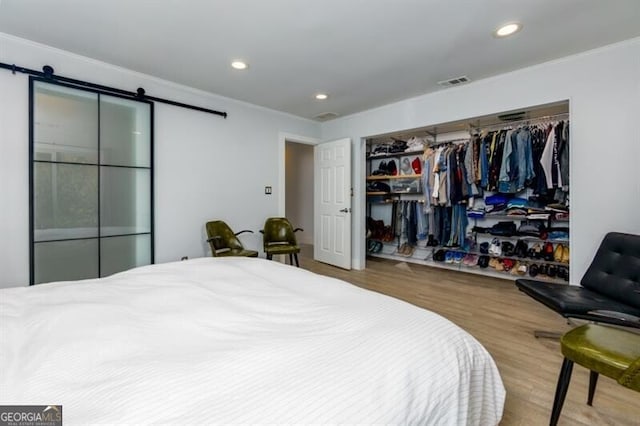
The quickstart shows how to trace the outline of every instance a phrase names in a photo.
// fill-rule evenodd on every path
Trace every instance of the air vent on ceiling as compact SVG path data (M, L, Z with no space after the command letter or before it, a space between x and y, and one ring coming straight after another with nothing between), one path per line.
M317 115L313 118L319 121L325 121L338 117L338 114L333 112L325 112Z
M440 81L436 84L443 86L444 87L450 87L455 86L472 81L466 76L461 76L459 77L454 78L447 80Z
M498 114L497 118L502 121L516 121L521 120L525 118L526 112L522 111L520 112L511 113L499 115Z

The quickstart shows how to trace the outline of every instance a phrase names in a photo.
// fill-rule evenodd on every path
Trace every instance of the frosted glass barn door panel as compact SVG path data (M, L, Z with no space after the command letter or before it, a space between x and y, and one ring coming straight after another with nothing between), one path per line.
M98 239L84 239L77 240L50 242L40 242L34 244L34 284L47 283L45 282L76 280L95 278L99 276L99 256Z
M95 237L98 237L98 167L89 165L35 162L33 167L34 181L33 205L34 211L34 242Z
M101 276L104 277L119 272L139 266L147 265L151 263L151 237L147 234L136 235L101 238Z
M100 140L101 164L135 167L151 167L151 146L150 105L138 102L105 95L100 95Z
M64 84L30 77L30 154L31 162L30 242L31 284L101 277L153 262L153 212L152 199L153 131L153 104L147 101L119 97L97 90L68 87Z
M33 100L34 104L33 112L34 160L96 164L98 160L98 94L42 82L34 82Z
M100 232L101 236L108 236L147 233L151 233L151 183L150 179L151 171L147 169L102 166L100 181L100 202L101 206L100 219L101 228Z

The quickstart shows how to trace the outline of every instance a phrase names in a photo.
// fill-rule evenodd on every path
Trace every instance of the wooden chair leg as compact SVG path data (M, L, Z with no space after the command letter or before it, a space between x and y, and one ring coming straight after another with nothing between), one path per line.
M589 389L587 405L592 406L593 398L595 393L597 382L599 375L600 374L594 371L590 371Z
M294 253L295 262L297 267L299 267L299 264L298 257L297 253Z
M550 426L556 426L563 406L570 381L574 362L564 357L564 359L558 380L550 422Z

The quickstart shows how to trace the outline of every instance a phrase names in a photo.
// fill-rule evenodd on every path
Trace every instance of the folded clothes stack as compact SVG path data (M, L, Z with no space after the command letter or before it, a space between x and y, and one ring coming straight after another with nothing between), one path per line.
M415 137L411 137L407 142L407 147L404 152L412 152L423 151L425 146L425 141L421 138Z

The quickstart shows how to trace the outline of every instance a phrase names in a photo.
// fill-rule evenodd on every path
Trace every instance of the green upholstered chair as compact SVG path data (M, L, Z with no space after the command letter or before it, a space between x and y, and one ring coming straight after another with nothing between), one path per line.
M297 255L300 251L295 235L296 231L303 231L303 228L293 228L288 219L281 217L268 218L265 222L264 229L260 231L263 233L263 246L267 259L271 260L274 255L285 254L289 254L289 264L293 264L292 255L295 259L296 266L299 266L298 256Z
M561 339L561 349L564 359L558 381L550 423L553 426L557 424L569 384L574 363L581 365L591 371L587 404L591 406L599 374L612 378L622 385L640 392L640 334L613 327L594 324L588 324L576 328L566 333Z
M235 233L231 229L224 221L218 220L214 221L206 222L206 229L208 237L207 241L210 245L213 257L232 256L257 257L259 252L245 249L237 236L247 232L253 233L253 231L245 230Z

